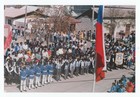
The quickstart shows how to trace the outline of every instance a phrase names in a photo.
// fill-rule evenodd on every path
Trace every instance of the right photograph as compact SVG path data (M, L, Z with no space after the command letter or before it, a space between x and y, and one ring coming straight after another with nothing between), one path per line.
M4 91L8 93L9 92L19 92L23 93L34 92L42 92L46 93L51 92L77 92L81 93L83 92L94 93L98 92L111 93L135 93L136 86L135 79L135 56L136 48L135 44L136 10L136 5L4 5L4 62Z

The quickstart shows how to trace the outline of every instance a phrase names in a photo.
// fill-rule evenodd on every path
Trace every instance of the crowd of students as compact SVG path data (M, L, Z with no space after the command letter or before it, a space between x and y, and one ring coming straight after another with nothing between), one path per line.
M135 73L135 32L133 32L127 36L121 36L123 37L119 40L115 41L114 40L110 35L106 35L106 39L105 37L106 43L106 52L107 60L106 58L107 65L107 69L111 71L113 70L111 69L118 69L116 68L125 69L132 69ZM135 92L135 76L134 74L132 78L127 78L124 74L121 79L117 81L116 79L112 84L112 85L111 89L107 92ZM117 65L115 62L116 53L123 53L124 55L123 60L123 64L118 66Z
M88 43L91 39L95 40L95 33L91 33L91 31L80 31L76 33L66 33L68 34L58 32L50 33L49 38L50 43L47 45L46 41L48 37L46 33L45 33L43 29L36 30L31 33L35 35L35 37L30 38L29 35L24 35L24 33L20 34L24 30L19 30L13 29L13 41L12 39L11 47L7 49L7 50L4 57L5 70L5 82L8 84L15 83L20 84L20 91L26 90L26 86L30 89L32 88L36 88L44 85L47 83L51 83L55 79L56 81L60 81L62 76L65 79L69 78L67 77L72 77L80 75L84 75L86 73L94 73L95 52L94 49L95 46L89 45ZM124 37L123 36L121 40L114 41L114 37L113 39L111 35L105 35L105 43L107 66L108 70L116 69L117 67L115 61L115 53L120 52L124 53L124 57L123 62L121 68L124 68L124 65L126 65L128 69L133 65L135 65L135 33L131 33L128 37ZM25 36L25 41L18 43L17 38L18 35Z
M111 71L113 69L117 69L118 66L117 65L115 62L116 57L116 53L123 53L123 64L119 66L122 69L126 68L127 69L132 69L134 70L135 68L135 32L132 32L130 35L122 37L122 39L114 41L114 38L113 37L109 35L105 35L105 42L106 46L105 44L106 52L106 58L107 62L106 60L108 66L107 66L108 68L107 69ZM133 66L134 68L132 68Z
M117 81L116 79L112 84L111 89L107 92L119 92L117 93L126 92L135 92L135 75L132 76L134 77L128 78L124 75L122 75L121 79Z
M81 39L79 35L69 34L69 33L64 36L63 34L59 33L54 33L50 40L52 44L46 45L44 42L46 36L42 35L43 33L39 32L36 37L32 39L28 38L25 42L20 42L19 44L15 38L14 38L11 44L11 48L7 49L5 56L5 82L9 84L14 83L12 82L20 84L20 92L28 90L26 89L27 87L30 89L39 87L44 85L47 83L51 83L55 79L56 81L60 81L62 76L65 79L69 78L67 77L72 77L80 75L84 75L86 73L93 73L94 71L94 57L95 57L94 53L94 49L90 46L88 48L87 43L89 41Z

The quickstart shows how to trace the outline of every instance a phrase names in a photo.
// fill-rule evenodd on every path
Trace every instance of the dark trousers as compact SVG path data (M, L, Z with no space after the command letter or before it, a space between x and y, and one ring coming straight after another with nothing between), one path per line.
M73 77L73 74L74 70L71 70L71 77Z
M64 78L67 79L68 77L68 69L65 69L65 74Z
M61 69L57 69L56 80L59 81L60 79L61 73Z
M85 73L89 73L89 66L86 66L85 71Z
M111 71L112 68L110 63L107 63L107 70Z
M79 67L76 67L76 70L75 75L78 76L79 72Z
M81 75L85 74L84 73L84 67L81 67Z

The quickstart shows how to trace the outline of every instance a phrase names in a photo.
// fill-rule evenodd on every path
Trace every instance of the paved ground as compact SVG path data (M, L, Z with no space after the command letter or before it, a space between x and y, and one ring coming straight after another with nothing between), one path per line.
M74 78L70 78L66 80L65 81L62 77L61 80L63 81L57 82L54 80L54 83L48 84L44 86L40 87L36 89L32 89L32 90L27 89L27 92L93 92L93 75L91 74L87 74L85 75L81 75L77 77L75 76ZM95 90L95 92L107 92L107 90L109 90L112 84L112 83L115 79L118 80L120 79L122 75L126 75L127 77L131 77L134 72L134 71L130 70L122 69L124 70L120 69L117 69L119 70L107 71L106 74L106 78L96 83ZM18 85L14 85L10 86L5 84L5 89L4 87L5 92L19 92L19 87Z

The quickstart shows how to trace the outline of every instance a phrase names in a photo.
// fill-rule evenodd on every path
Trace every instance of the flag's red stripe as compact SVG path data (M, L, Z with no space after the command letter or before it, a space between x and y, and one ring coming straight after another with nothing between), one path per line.
M104 60L104 53L103 40L102 25L103 24L101 24L98 22L97 21L96 28L96 81L98 81L104 78L105 77L105 73L103 72L104 64L105 66L104 62L105 58Z
M4 44L4 50L8 48L8 46L9 48L12 40L12 31L10 31L8 35Z

